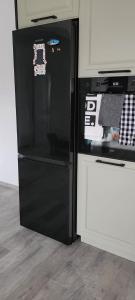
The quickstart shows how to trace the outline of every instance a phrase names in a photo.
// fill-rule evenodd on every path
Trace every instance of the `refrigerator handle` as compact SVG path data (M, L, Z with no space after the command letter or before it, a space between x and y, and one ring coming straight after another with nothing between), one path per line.
M104 164L111 165L119 167L125 167L125 164L123 163L119 164L121 163L116 163L105 161L100 160L96 160L96 163Z
M22 154L18 153L18 159L24 159L26 157Z
M36 23L43 20L53 19L57 19L57 16L55 15L51 15L50 16L39 18L33 19L30 21Z
M49 73L47 79L48 77L48 113L50 113L51 101L51 77Z

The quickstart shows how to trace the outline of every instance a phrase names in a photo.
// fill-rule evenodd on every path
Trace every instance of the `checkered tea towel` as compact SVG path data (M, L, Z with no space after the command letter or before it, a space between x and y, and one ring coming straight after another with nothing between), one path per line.
M120 123L120 134L119 143L123 145L130 145L134 146L135 144L135 95L125 95L125 99L123 105L123 106Z

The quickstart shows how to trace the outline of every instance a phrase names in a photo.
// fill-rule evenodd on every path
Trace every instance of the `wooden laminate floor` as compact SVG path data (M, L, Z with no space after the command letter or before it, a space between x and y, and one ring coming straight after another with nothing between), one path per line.
M18 201L18 192L14 189L0 185L0 190L0 300L135 300L135 263L131 262L82 243L78 241L71 246L66 246L29 230L19 226Z

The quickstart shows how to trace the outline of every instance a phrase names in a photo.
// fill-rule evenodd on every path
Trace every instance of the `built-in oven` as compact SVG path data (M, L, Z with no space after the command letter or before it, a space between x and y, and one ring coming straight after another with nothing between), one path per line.
M78 152L81 153L98 156L130 161L135 161L135 76L110 77L79 78L79 127L78 148Z

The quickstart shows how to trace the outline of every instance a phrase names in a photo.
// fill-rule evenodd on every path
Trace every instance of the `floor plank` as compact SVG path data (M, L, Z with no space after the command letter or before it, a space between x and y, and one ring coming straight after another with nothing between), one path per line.
M0 185L0 190L0 277L0 300L135 300L135 263L126 260L93 247L80 242L79 240L70 246L66 246L60 243L22 227L19 224L19 209L18 192L13 188Z

